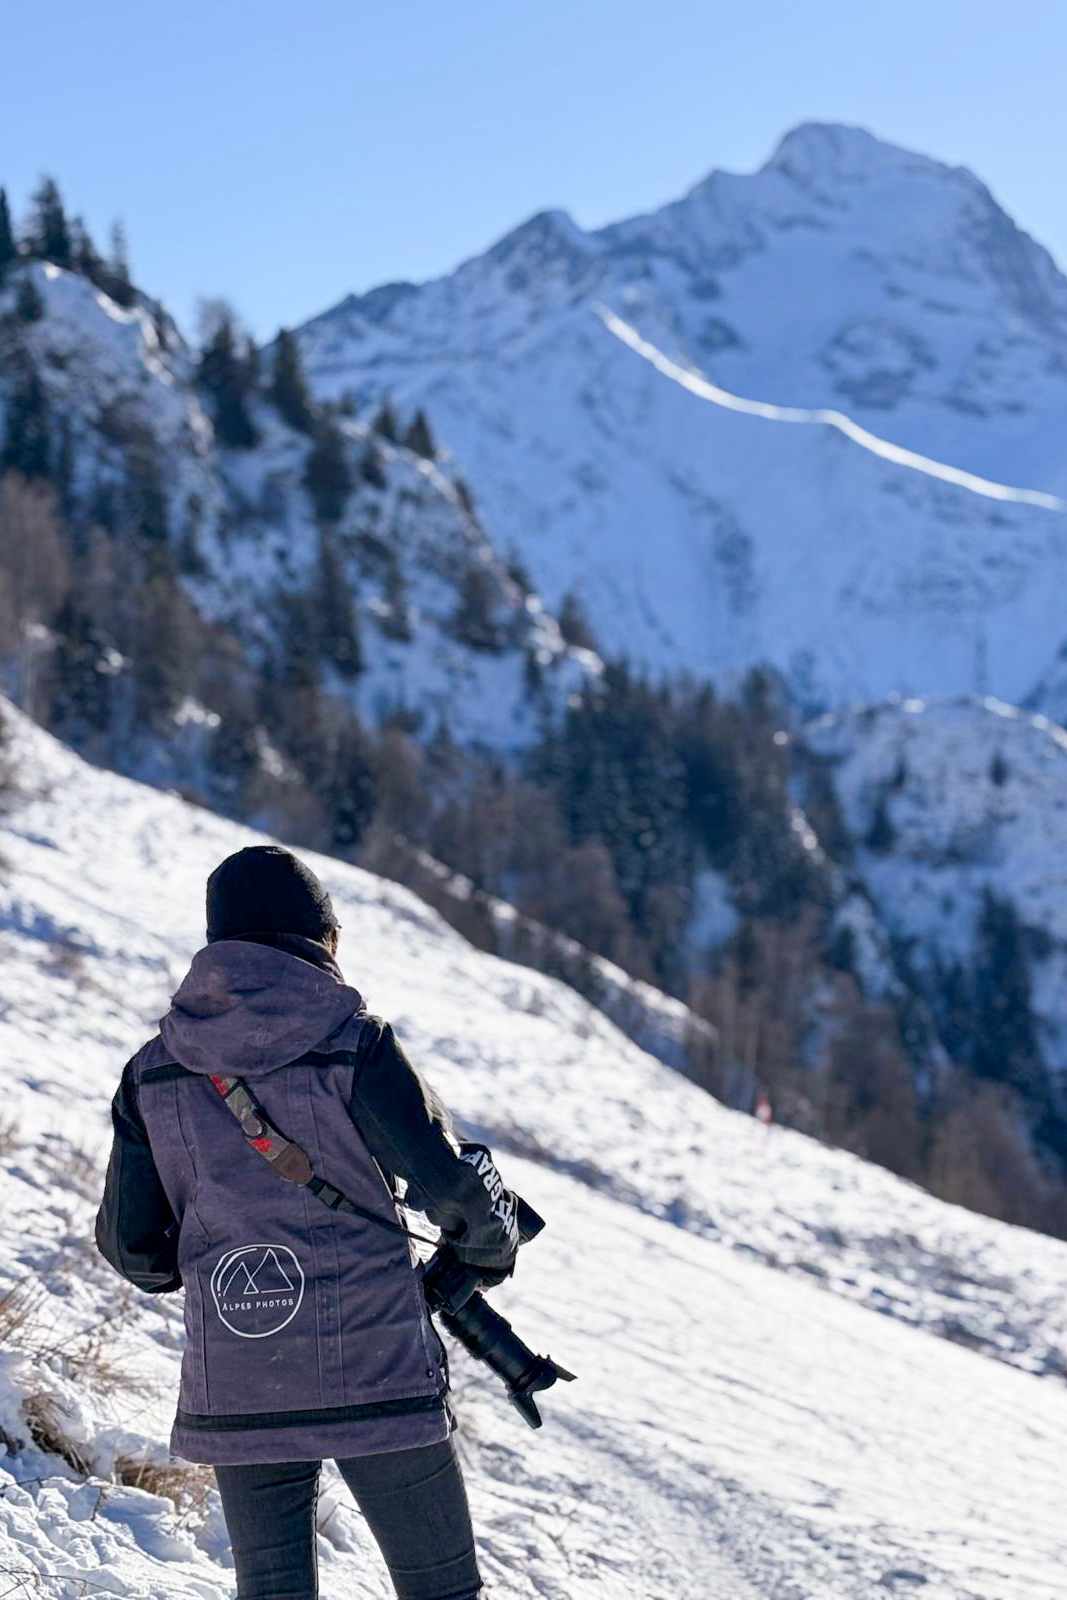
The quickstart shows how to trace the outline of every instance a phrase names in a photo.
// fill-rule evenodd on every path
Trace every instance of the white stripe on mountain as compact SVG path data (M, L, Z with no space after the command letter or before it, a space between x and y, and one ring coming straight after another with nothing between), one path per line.
M932 459L878 437L854 422L846 413L827 408L811 409L781 406L738 397L672 360L602 302L592 307L609 331L663 374L698 397L735 412L778 422L827 425L838 430L854 443L887 461L994 500L1031 505L1055 512L1067 511L1067 502L1049 493L1004 485Z

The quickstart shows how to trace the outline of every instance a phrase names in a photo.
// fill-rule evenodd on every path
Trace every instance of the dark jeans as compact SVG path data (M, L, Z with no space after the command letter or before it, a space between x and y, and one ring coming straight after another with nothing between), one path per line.
M400 1600L477 1600L480 1584L466 1492L451 1438L438 1444L341 1460L336 1463L381 1550ZM317 1600L316 1514L320 1461L262 1465L216 1466L215 1470L235 1560L238 1600Z

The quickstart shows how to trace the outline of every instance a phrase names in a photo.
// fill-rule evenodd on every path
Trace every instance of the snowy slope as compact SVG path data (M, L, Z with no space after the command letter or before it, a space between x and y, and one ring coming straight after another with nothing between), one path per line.
M823 716L805 729L805 743L832 762L833 781L849 833L858 841L856 869L871 898L883 928L908 944L913 968L928 977L957 963L971 967L984 890L1013 906L1023 927L1032 934L1033 1008L1041 1024L1043 1049L1053 1073L1067 1080L1067 734L1041 714L1030 714L990 698L940 702L894 698L884 703ZM879 803L884 806L892 838L882 849L865 846Z
M285 423L262 397L252 404L259 443L250 450L227 450L217 443L204 394L195 385L195 356L165 314L141 300L124 310L86 279L47 263L29 263L10 273L0 296L0 427L28 367L42 380L54 439L69 437L70 482L66 494L84 533L107 505L112 520L122 520L130 456L147 451L158 466L162 499L186 586L203 617L224 623L258 666L280 650L285 598L316 584L320 532L303 479L311 441ZM341 580L352 594L363 646L364 670L353 684L329 675L331 688L350 699L371 724L399 711L421 722L427 734L445 722L455 738L507 750L533 737L539 712L526 680L528 659L537 661L548 700L557 703L597 668L589 653L569 650L536 593L527 593L508 571L504 553L465 504L457 487L435 463L374 435L367 421L341 418L355 485L333 532ZM454 626L464 579L472 570L481 573L500 648L473 649ZM30 324L12 316L21 280L29 278L41 299L42 315ZM362 464L373 440L381 481L369 482ZM189 782L189 772L167 771L165 752L150 776Z
M493 1139L510 1178L550 1220L498 1302L527 1337L577 1369L581 1382L547 1396L545 1430L531 1436L475 1368L458 1363L464 1450L493 1600L756 1600L757 1596L869 1597L873 1592L975 1600L1054 1600L1067 1554L1058 1490L1066 1412L1063 1307L1067 1246L953 1210L858 1160L726 1111L630 1043L608 1020L553 980L476 952L408 892L347 865L320 860L346 930L341 954L346 973L387 1016L467 1127ZM167 1500L104 1482L117 1455L160 1454L177 1377L178 1306L131 1297L120 1311L117 1281L84 1247L107 1130L107 1104L123 1060L153 1026L201 936L202 880L219 858L254 836L169 796L87 767L20 718L15 728L17 770L34 797L5 822L0 890L0 1057L4 1064L4 1142L0 1287L39 1272L41 1303L0 1355L0 1426L11 1443L0 1461L0 1574L57 1574L33 1585L60 1600L80 1575L100 1591L159 1600L210 1600L228 1593L217 1505L176 1517ZM382 1573L361 1580L365 1535L331 1479L321 1510L324 1597L388 1593ZM30 1444L20 1405L27 1395L45 1396L90 1469L89 1481ZM104 1342L140 1384L109 1385L92 1337L109 1315Z
M605 649L657 667L684 667L726 681L759 661L775 664L807 705L824 706L890 693L991 691L1011 701L1025 698L1058 652L1064 628L1052 599L1067 570L1061 440L1067 416L1067 285L1045 252L1019 232L972 175L882 144L858 129L799 128L755 176L713 175L663 212L586 235L562 212L545 212L445 279L350 298L304 327L301 346L317 391L426 404L503 542L516 545L550 607L575 588Z

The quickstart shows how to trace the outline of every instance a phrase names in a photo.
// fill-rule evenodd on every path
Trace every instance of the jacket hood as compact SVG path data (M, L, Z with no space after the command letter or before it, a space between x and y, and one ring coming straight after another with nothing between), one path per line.
M248 1077L265 1074L294 1060L330 1036L364 1004L360 993L306 959L269 945L235 939L212 942L198 952L160 1025L161 1040L177 1061L190 1071Z

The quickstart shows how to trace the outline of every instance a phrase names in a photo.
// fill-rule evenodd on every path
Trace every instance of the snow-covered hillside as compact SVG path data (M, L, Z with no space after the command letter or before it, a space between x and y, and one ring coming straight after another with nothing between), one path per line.
M185 586L203 618L223 625L260 669L283 653L287 601L328 583L352 603L362 638L363 669L352 682L329 670L328 686L350 700L369 724L402 714L431 734L444 722L456 739L508 750L529 741L537 725L537 698L529 686L530 662L537 667L541 691L557 704L597 666L588 652L569 651L539 598L518 582L456 485L432 460L374 433L367 419L336 418L354 487L329 532L335 567L322 579L319 521L304 480L312 440L286 423L262 393L252 402L257 444L249 449L224 448L211 423L208 397L195 383L196 358L161 307L141 297L125 310L85 278L44 261L11 270L0 293L0 434L32 375L41 385L54 476L82 545L95 521L121 531L131 517L131 477L141 474L141 494L153 496L150 538L171 541ZM466 584L474 583L490 644L466 638L460 621ZM181 743L175 730L174 749L137 768L163 778ZM20 292L39 296L39 315L30 322L16 314ZM170 776L190 782L175 758Z
M823 716L805 729L805 744L832 762L833 782L849 832L858 842L856 868L885 930L907 946L910 966L929 981L956 964L971 969L985 892L1012 906L1028 941L1034 1013L1040 1022L1042 1050L1054 1075L1067 1075L1067 734L1041 714L1030 714L993 699L931 702L895 697L885 703ZM881 837L871 837L881 813Z
M318 393L426 404L500 538L520 551L549 606L574 589L605 649L657 667L686 667L725 682L759 661L775 664L805 704L823 707L887 693L990 692L1017 702L1046 674L1064 639L1056 596L1067 574L1067 517L1060 441L1067 416L1067 285L1045 252L1019 232L973 175L883 144L860 130L811 126L791 134L763 170L748 178L716 173L659 213L586 235L562 212L543 213L450 276L421 287L397 284L343 302L302 329L304 358Z
M464 1452L493 1600L758 1600L770 1595L841 1597L920 1593L935 1600L1055 1600L1067 1556L1061 1500L1067 1246L946 1207L872 1166L725 1110L630 1043L608 1020L555 981L474 951L409 893L345 864L319 859L345 928L340 956L347 975L385 1015L468 1128L492 1139L511 1180L550 1221L497 1301L528 1339L573 1366L581 1381L546 1396L544 1431L530 1435L479 1370L457 1360ZM20 1279L37 1302L0 1301L5 1346L0 1354L0 1576L60 1600L79 1586L151 1600L220 1600L228 1591L221 1524L213 1497L177 1516L169 1502L138 1487L130 1463L161 1458L177 1374L179 1306L128 1296L85 1244L107 1138L107 1104L125 1057L150 1032L202 936L202 883L211 866L253 836L195 807L87 766L22 719L14 720L14 766L29 796L4 823L0 885L0 1047L4 1078L0 1295ZM323 1595L388 1593L359 1520L331 1476L320 1507ZM60 1433L78 1470L38 1446Z

